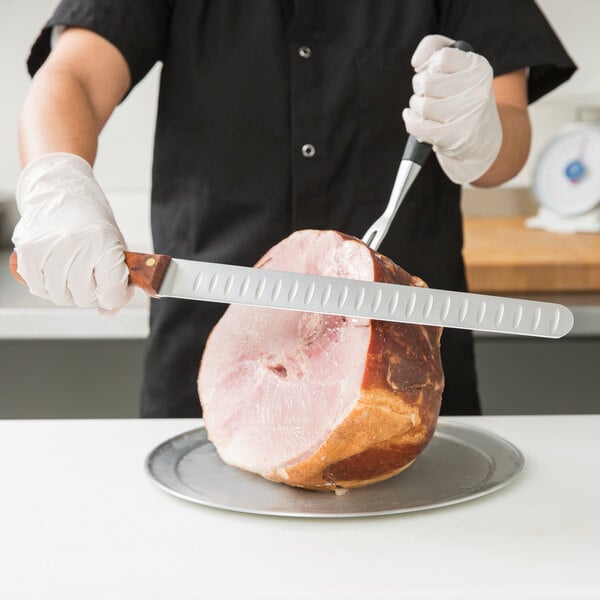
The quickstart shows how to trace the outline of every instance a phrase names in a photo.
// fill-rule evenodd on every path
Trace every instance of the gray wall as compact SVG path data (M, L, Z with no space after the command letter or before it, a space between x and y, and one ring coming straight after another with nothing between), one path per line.
M103 341L53 340L31 341L10 341L0 342L0 379L2 387L0 398L0 418L124 418L137 416L139 391L142 371L143 341L137 340Z
M476 340L476 355L483 412L491 415L530 414L579 414L600 413L600 338L570 338L555 340L488 338L481 337Z
M0 418L116 418L137 416L144 342L139 340L121 341L8 341L0 343L0 380L3 384L0 399ZM559 340L537 340L490 337L479 337L476 342L476 355L484 414L545 414L600 413L600 338L575 338Z

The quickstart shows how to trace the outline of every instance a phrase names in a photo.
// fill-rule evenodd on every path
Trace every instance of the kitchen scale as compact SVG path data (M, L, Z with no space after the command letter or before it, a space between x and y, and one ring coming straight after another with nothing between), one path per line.
M527 227L565 233L579 232L594 233L600 232L600 125L589 122L578 122L563 127L541 152L534 168L532 184L532 193L539 206L537 215L526 220Z

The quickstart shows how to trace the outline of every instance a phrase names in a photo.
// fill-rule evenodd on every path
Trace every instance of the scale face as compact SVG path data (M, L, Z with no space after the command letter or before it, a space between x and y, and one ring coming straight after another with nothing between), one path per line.
M572 217L585 214L600 205L600 125L592 123L574 123L561 129L540 154L533 173L532 192L538 203L558 216Z

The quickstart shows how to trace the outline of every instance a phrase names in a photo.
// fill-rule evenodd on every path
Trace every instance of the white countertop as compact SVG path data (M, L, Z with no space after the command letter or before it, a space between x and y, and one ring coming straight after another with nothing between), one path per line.
M61 307L30 294L26 287L15 281L9 273L8 264L9 251L0 251L0 340L21 339L145 339L149 332L149 298L138 289L131 302L114 317L101 316L95 309L83 309L75 307ZM600 294L579 294L547 297L546 301L562 303L573 311L575 318L575 325L569 336L600 336ZM492 336L496 334L476 332L478 336ZM535 296L520 296L524 298L536 299Z
M460 599L587 600L600 598L600 480L597 473L600 454L600 420L600 416L477 417L454 419L489 429L516 444L526 456L526 468L516 481L491 495L450 507L393 516L352 519L298 519L249 515L199 506L174 497L159 489L146 475L143 462L148 452L163 440L199 425L197 420L0 421L0 476L3 492L0 498L0 599L115 600L248 599Z

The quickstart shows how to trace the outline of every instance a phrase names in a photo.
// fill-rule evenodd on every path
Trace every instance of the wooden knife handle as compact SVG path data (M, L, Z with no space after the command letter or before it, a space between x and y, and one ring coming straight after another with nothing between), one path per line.
M129 283L138 287L151 296L157 296L164 278L171 259L170 255L156 254L149 254L125 251L125 262L129 270Z
M21 276L17 273L18 261L17 256L14 250L9 257L9 268L12 275L16 280L25 285L25 282Z
M159 254L149 254L125 251L125 262L129 270L129 283L140 288L150 296L157 296L171 258L170 256ZM26 284L17 271L18 263L16 252L12 251L9 260L9 265L10 271L14 278L21 283Z

